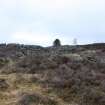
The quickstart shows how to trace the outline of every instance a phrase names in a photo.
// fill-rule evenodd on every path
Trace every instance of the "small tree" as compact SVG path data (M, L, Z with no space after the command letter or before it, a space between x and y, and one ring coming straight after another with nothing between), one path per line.
M53 46L56 47L60 47L61 45L61 43L59 39L57 39L53 42Z
M77 39L75 39L77 38L73 39L73 45L77 45Z

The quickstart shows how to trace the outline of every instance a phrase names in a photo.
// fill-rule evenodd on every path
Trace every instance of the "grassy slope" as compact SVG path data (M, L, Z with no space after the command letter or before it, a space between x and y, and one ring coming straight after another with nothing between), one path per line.
M49 91L49 88L44 88L41 84L32 82L30 79L31 76L32 78L32 74L23 74L25 75L21 74L23 75L19 74L10 74L8 75L0 75L0 79L5 79L9 85L9 87L4 91L0 90L0 105L15 105L19 98L19 94L26 93L36 93L41 95L45 97L47 96L48 97L58 102L58 105L69 105L66 103L60 98L52 91ZM20 80L21 78L21 82ZM18 75L20 76L17 76Z

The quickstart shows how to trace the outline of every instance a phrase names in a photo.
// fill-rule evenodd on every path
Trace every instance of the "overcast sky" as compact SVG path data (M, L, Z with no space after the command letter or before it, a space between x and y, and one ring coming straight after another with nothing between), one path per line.
M0 43L14 43L14 42L18 43L31 44L36 44L44 46L49 45L51 45L53 40L57 38L61 39L62 43L65 44L72 44L73 39L76 38L78 39L78 43L81 44L91 43L98 42L105 42L105 0L0 0Z

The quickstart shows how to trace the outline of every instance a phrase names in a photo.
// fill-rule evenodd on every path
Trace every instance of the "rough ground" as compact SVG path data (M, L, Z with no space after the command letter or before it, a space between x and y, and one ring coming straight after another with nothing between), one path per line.
M68 46L54 47L50 47L44 48L40 46L12 44L1 44L0 47L0 105L105 105L105 46L104 42L99 44L84 45L78 46Z

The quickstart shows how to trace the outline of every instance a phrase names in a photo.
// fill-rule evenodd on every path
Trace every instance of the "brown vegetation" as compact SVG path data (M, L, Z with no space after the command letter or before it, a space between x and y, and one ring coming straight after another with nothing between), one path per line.
M0 105L105 105L105 59L104 44L97 44L81 46L69 46L51 47L45 48L38 46L31 46L12 44L8 44L10 45L1 45L0 48Z

